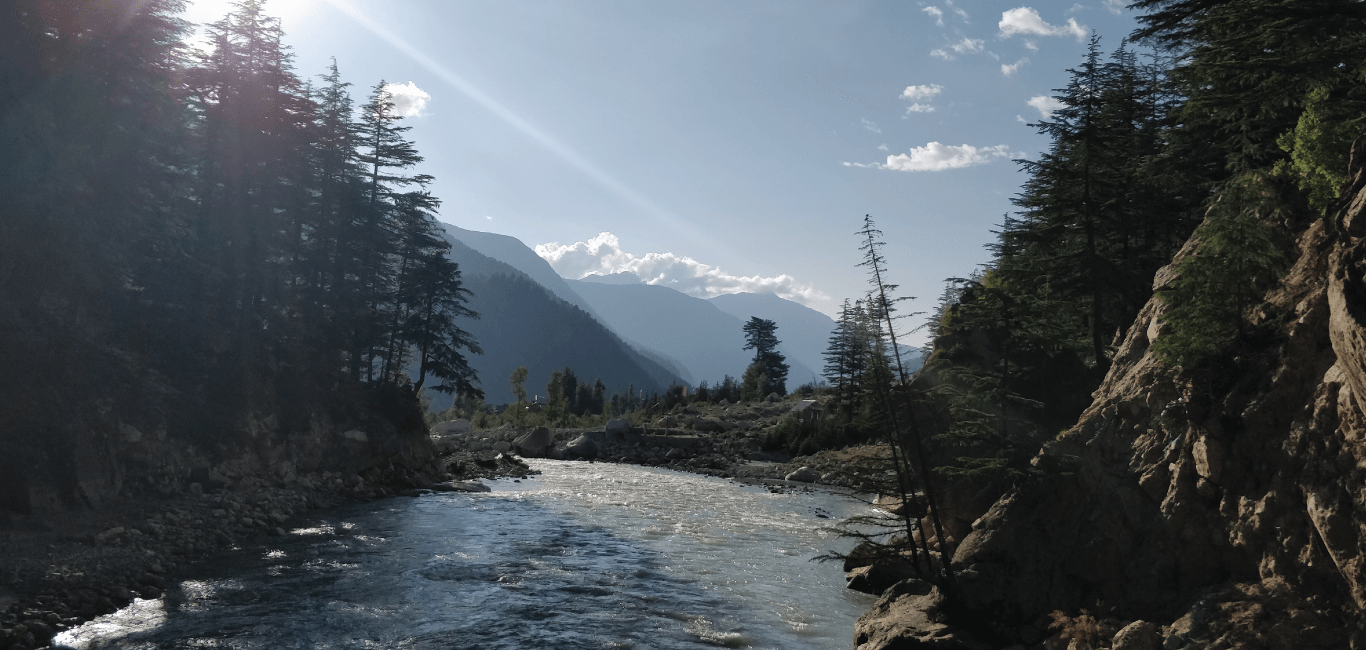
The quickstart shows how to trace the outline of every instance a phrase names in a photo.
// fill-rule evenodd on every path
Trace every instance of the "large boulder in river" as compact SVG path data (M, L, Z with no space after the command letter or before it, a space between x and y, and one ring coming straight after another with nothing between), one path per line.
M809 482L814 482L819 478L819 474L814 470L808 467L802 467L797 470L786 475L784 479L790 481Z
M551 431L547 428L542 426L517 438L513 444L523 457L544 457L552 441Z
M977 642L964 632L946 623L945 605L947 600L937 587L916 579L906 579L887 589L871 610L863 615L856 624L854 643L856 650L891 650L895 648L934 648L938 650L988 650L992 647Z
M586 435L581 435L566 446L566 451L569 457L595 458L597 454L598 450L597 445Z
M464 433L471 430L471 424L469 420L465 419L459 419L452 421L447 421L438 423L432 427L431 432L436 434L455 433Z
M623 436L628 435L631 431L632 424L630 420L625 418L618 418L607 421L605 429L607 434L612 435Z

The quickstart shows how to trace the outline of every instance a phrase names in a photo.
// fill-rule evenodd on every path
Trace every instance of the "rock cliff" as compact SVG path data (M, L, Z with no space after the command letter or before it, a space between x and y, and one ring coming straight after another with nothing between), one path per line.
M1366 648L1366 416L1366 176L1361 168L1366 149L1360 142L1353 152L1352 181L1336 214L1306 223L1287 218L1267 225L1285 232L1291 267L1251 319L1263 336L1247 338L1212 367L1186 369L1163 364L1150 349L1151 342L1168 333L1162 322L1168 304L1154 296L1127 333L1094 400L1075 426L1044 446L1033 462L1043 474L1003 497L973 525L954 558L962 602L990 620L991 636L1012 643L1033 644L1046 614L1086 610L1121 626L1140 619L1160 625L1164 648ZM1169 283L1182 257L1198 253L1198 242L1192 240L1154 280L1155 290ZM871 612L859 629L875 629Z

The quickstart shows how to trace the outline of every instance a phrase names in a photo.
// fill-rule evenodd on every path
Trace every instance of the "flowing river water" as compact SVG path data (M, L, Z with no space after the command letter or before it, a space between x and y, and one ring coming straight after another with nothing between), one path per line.
M542 474L520 481L495 480L489 493L443 493L344 506L312 517L302 526L262 547L229 551L197 566L194 579L181 582L158 600L145 600L60 635L53 643L72 648L412 648L416 649L651 648L850 648L854 622L876 599L845 589L840 564L809 561L827 550L847 551L853 543L818 529L844 517L867 512L867 505L824 491L780 494L715 478L640 466L532 460Z

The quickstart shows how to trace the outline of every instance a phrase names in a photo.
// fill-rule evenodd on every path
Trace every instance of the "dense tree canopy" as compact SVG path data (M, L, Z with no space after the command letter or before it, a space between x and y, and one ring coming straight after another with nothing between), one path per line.
M245 0L208 28L208 48L192 53L180 42L186 25L174 17L182 4L166 0L134 3L82 0L73 2L11 2L0 9L0 148L0 189L6 198L0 225L0 350L6 368L18 368L15 386L38 381L45 368L15 361L77 346L108 352L115 365L157 375L209 412L242 413L254 406L309 409L286 395L331 389L344 382L361 389L395 390L412 397L434 377L438 389L473 394L480 390L464 355L480 349L459 323L475 316L465 305L468 295L434 220L439 201L422 188L430 178L405 172L421 159L380 83L357 116L335 63L314 87L296 74L278 21L266 15L262 0Z

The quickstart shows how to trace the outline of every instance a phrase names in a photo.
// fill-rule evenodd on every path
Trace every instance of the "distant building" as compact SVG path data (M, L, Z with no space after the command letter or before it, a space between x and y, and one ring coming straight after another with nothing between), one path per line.
M796 413L803 423L810 423L820 419L823 416L824 410L823 406L815 400L803 400L794 405L790 412Z

